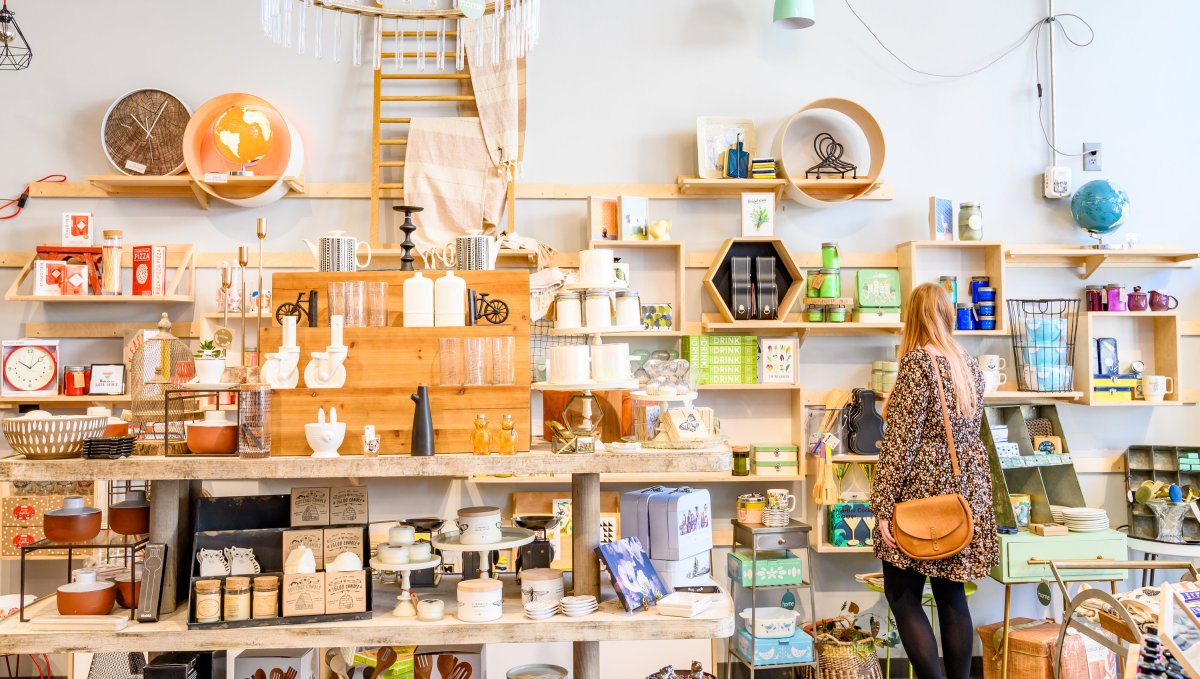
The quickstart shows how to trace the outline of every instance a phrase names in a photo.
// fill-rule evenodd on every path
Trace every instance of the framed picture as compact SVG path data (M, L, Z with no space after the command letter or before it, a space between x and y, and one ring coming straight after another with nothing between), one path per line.
M629 537L607 544L603 544L596 548L596 553L606 567L614 588L622 605L627 611L632 612L664 597L670 592L656 571L637 537Z
M648 240L647 230L649 205L649 199L645 197L622 196L617 199L620 223L620 229L619 240Z
M89 395L121 395L125 393L126 381L126 366L122 364L91 364L91 377L89 385Z
M697 143L698 177L708 179L719 179L725 177L725 152L737 143L739 134L741 135L744 149L753 158L755 147L755 133L753 120L748 118L702 116L697 119Z
M589 238L594 241L605 240L618 240L620 236L620 221L618 217L618 200L615 198L595 196L589 196L588 201L588 218Z
M741 197L741 237L774 236L775 194L771 192L742 192Z
M761 338L759 355L760 365L760 381L764 384L796 384L798 380L798 369L797 356L799 348L799 338L791 338Z
M931 240L940 241L951 241L955 240L953 200L930 196L929 201L929 216L930 236Z
M62 227L61 244L65 246L89 246L93 245L92 224L92 213L62 213Z

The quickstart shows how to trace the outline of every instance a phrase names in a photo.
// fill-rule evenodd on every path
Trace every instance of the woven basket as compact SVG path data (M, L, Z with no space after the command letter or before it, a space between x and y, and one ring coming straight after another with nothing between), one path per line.
M814 648L819 661L821 679L884 679L874 644L871 640L856 642L844 642L838 641L827 635L823 635L814 641ZM816 674L811 667L805 667L803 676L815 678Z
M14 451L34 460L49 460L81 457L85 439L101 437L109 419L103 416L63 416L40 419L10 418L3 420L3 433L8 443Z

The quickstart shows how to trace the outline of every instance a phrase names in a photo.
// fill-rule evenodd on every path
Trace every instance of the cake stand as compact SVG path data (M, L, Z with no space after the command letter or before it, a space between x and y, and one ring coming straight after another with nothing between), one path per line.
M534 540L535 536L534 531L516 527L501 527L501 540L495 543L464 545L459 542L460 532L454 532L444 533L434 537L431 541L434 549L441 551L485 553L515 548L528 544ZM488 566L489 560L481 557L478 577L482 579L489 579Z
M441 564L441 556L433 555L430 560L416 563L403 563L399 564L385 563L377 557L371 559L369 563L373 570L383 573L399 573L401 577L401 591L398 597L398 603L392 614L398 617L414 617L417 613L411 588L410 573L415 570L423 570L436 567Z

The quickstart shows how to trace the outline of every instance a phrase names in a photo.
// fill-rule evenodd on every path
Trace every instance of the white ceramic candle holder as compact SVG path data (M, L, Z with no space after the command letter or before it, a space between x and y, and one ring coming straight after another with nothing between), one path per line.
M298 319L294 316L285 316L282 323L282 331L283 341L277 352L266 354L268 360L264 362L262 370L262 380L274 389L290 389L298 386L299 376L298 364L300 357L300 349L296 342L296 327Z
M320 389L336 389L344 386L346 379L344 363L348 354L348 347L343 344L342 331L344 322L342 315L332 315L330 319L331 340L325 352L312 352L310 361L307 365L304 372L305 387Z

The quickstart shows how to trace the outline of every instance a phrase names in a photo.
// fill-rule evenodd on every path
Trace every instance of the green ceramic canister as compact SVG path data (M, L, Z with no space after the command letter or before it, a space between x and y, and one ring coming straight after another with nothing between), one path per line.
M818 297L826 299L841 298L841 282L840 269L822 268L819 273L822 278Z

